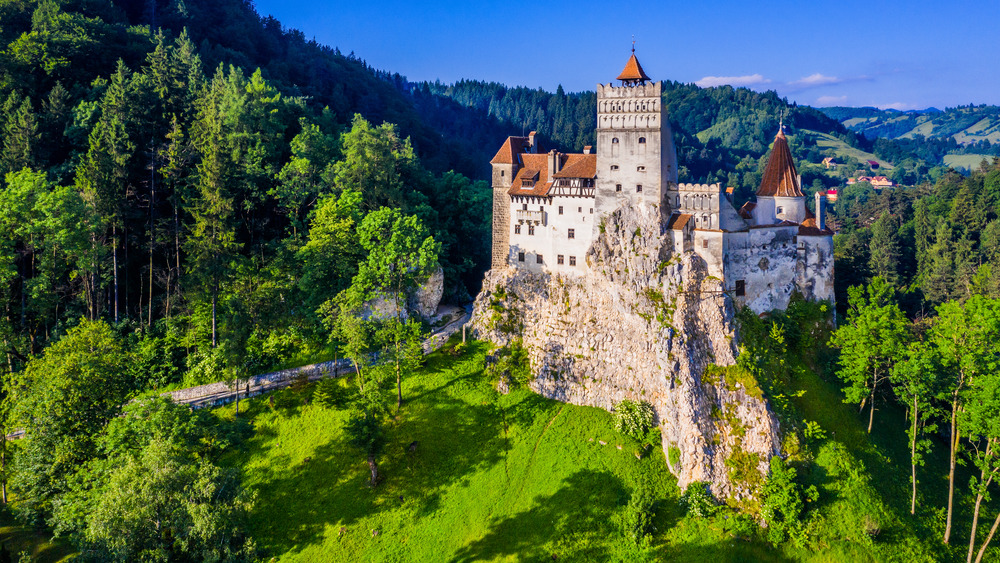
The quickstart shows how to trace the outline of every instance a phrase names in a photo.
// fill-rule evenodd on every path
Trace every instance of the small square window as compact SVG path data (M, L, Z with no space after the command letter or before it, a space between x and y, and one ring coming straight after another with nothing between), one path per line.
M641 193L642 191L642 185L637 185L636 187L636 191L637 193Z
M568 229L568 238L571 239L575 239L575 229Z
M617 165L611 165L610 169L613 171L615 171L619 169L619 166Z
M520 262L524 262L525 260L525 253L523 252L519 252L518 255L518 261Z
M539 255L536 256L536 263L539 264L543 264L543 256L539 254Z
M557 264L559 265L563 265L564 263L564 255L557 255Z
M534 225L529 225L528 228L528 235L532 235L536 234L534 232L535 230Z
M563 215L564 208L562 207L564 206L559 206L558 209L558 213L559 215Z
M517 234L521 234L521 226L520 224L516 224L514 227L514 233Z
M527 211L528 210L528 206L525 202L525 204L523 204L522 209L523 210Z
M745 296L745 280L736 280L735 291L737 296Z
M616 192L621 192L622 190L622 185L620 184L616 184Z

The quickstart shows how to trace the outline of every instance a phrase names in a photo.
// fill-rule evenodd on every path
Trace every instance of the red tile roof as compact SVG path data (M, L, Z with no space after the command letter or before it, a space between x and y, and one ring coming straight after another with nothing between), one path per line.
M523 167L516 176L508 192L511 195L536 196L546 196L551 185L548 168L548 154L522 153L520 157Z
M683 230L690 220L692 216L691 214L673 214L668 223L667 228L673 230Z
M518 162L517 154L524 153L529 144L529 137L518 137L512 136L507 139L491 161L491 164L514 164Z
M562 166L561 171L551 176L554 178L579 178L592 179L596 177L596 154L565 154L559 156L562 160Z
M783 132L779 131L775 139L770 157L767 164L760 187L757 192L757 196L796 197L804 197L798 184L798 176L786 138Z
M622 72L617 79L623 81L648 81L650 79L645 73L638 61L633 51Z
M742 218L747 219L753 219L753 211L756 207L757 204L754 202L746 202L740 209L738 213Z

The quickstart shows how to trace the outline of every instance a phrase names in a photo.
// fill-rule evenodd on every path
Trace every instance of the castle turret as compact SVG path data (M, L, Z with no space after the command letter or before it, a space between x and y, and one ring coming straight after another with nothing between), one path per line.
M671 213L667 192L677 186L677 159L672 134L662 103L662 86L660 82L651 82L639 63L633 51L619 77L621 86L597 84L597 165L596 208L599 215L607 215L622 206L648 202L659 207L664 224Z
M796 170L791 152L783 131L779 128L757 195L757 206L755 214L759 224L779 223L786 220L796 223L801 223L807 218L805 198L800 188L800 178Z
M522 153L534 153L538 151L535 145L535 133L533 130L528 137L509 137L491 161L492 169L493 210L492 223L492 268L497 269L506 267L509 257L510 204L508 192L520 167Z

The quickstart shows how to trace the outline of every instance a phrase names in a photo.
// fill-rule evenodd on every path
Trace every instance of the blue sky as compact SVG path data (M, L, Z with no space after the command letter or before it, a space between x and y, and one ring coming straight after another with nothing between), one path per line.
M377 1L255 0L256 9L322 43L353 53L377 68L398 72L410 79L450 82L465 78L554 90L560 83L568 91L593 90L596 82L612 82L626 62L634 34L638 59L651 77L710 85L725 83L761 90L773 89L790 100L814 106L845 105L916 109L985 103L1000 105L1000 0L933 2L928 0L817 2L807 0L754 3L722 0L573 2L553 0L532 3L480 1Z

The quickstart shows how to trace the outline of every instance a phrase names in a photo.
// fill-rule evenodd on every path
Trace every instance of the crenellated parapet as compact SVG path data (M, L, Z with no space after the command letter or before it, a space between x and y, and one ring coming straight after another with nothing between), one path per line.
M678 191L686 191L709 192L707 191L716 192L721 192L722 190L721 185L717 183L713 184L683 183L679 183L677 186Z

